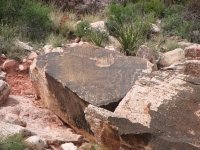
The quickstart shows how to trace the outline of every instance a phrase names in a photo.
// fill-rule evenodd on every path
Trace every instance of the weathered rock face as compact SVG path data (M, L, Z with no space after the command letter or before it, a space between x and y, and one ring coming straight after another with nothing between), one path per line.
M114 112L116 114L127 119L120 119L112 116L108 118L109 122L118 127L120 135L121 135L123 139L123 135L127 138L126 141L136 133L143 135L144 134L149 134L149 141L148 148L159 150L176 149L185 149L196 150L200 148L200 131L199 126L200 122L199 117L200 108L199 107L200 101L199 94L200 86L200 82L199 78L188 76L181 74L171 74L164 72L158 74L148 75L143 77L137 81L131 90L121 102ZM127 137L128 134L130 137Z
M37 62L31 66L31 73L32 81L37 93L38 97L40 97L45 106L57 114L62 119L80 132L85 132L93 134L88 124L85 119L84 112L85 107L90 104L108 109L113 111L118 103L126 94L131 88L138 77L143 75L147 72L151 72L152 68L148 66L148 61L140 58L128 57L118 53L89 45L83 45L75 47L68 48L62 53L49 53L37 57Z
M1 80L0 81L0 93L1 91L0 96L0 105L4 103L4 102L8 97L10 93L10 87L5 81Z
M153 52L150 48L144 45L141 45L138 50L136 54L136 57L138 57L146 59L150 61L153 65L153 71L156 71L157 69L157 65L154 53Z
M176 49L165 53L161 56L159 63L162 67L167 67L171 65L176 64L183 63L185 60L185 54L183 49L179 48Z

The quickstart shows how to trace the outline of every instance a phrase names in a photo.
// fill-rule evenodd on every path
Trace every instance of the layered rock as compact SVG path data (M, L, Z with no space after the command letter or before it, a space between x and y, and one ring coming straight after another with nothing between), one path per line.
M85 118L84 111L85 107L90 104L113 111L121 100L131 88L138 77L152 71L152 67L148 61L144 59L133 57L127 57L117 52L107 50L86 44L87 45L66 48L63 53L49 53L37 57L37 61L31 67L31 76L33 84L36 90L37 96L41 98L41 100L45 106L54 112L67 123L71 125L75 129L80 132L88 135L88 136L93 134Z
M176 49L165 53L161 56L161 57L159 61L159 64L163 67L167 67L174 64L178 64L182 63L186 60L185 58L185 54L183 49L179 48Z
M178 74L173 74L165 72L161 72L159 73L143 77L137 81L131 90L121 102L114 112L115 114L125 118L126 119L122 119L115 117L109 117L108 119L111 124L117 127L122 138L126 140L126 141L131 140L131 137L135 137L135 134L147 135L140 139L148 139L146 147L153 149L159 150L176 149L185 149L196 150L200 148L199 119L199 110L200 99L198 95L200 88L200 81L198 78L186 75Z

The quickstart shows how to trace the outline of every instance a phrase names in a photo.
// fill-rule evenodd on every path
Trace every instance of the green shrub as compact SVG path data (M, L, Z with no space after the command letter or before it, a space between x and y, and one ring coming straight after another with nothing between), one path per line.
M108 40L108 36L107 32L99 30L100 29L91 29L86 36L87 36L87 40L88 38L90 42L91 41L94 45L98 46L102 46L102 42L104 42L107 38Z
M2 20L4 14L6 9L6 0L1 0L0 3L0 20Z
M20 12L21 17L19 21L20 29L20 31L22 34L27 36L33 40L41 40L45 39L45 38L50 31L51 27L51 22L49 17L48 16L48 15L50 11L49 7L46 6L39 3L34 0L32 1L26 0L22 8L21 13Z
M17 32L19 38L29 38L33 40L43 40L50 30L51 24L51 22L48 16L49 11L48 7L39 3L34 0L33 1L27 0L4 0L0 2L0 4L4 3L2 4L4 5L0 5L1 10L0 11L1 22L3 26L9 26L13 28L16 28L16 34Z
M144 12L147 13L154 13L156 17L157 16L159 17L163 16L165 8L164 3L160 0L151 0L149 1L144 3Z
M86 36L88 31L89 31L90 26L88 21L83 21L79 23L76 25L76 31L75 32L76 36L81 37L85 36L85 34Z
M173 6L166 8L164 12L165 17L167 17L172 15L179 14L180 15L181 13L182 15L185 10L185 7L181 5L173 5Z
M25 145L24 140L19 134L18 134L2 139L1 137L0 142L0 150L22 150L26 148L27 148L29 147Z
M164 19L163 17L163 27L164 31L173 35L177 35L188 40L192 42L200 43L200 35L199 30L200 32L200 27L199 23L200 13L198 13L198 11L200 8L200 4L199 0L196 4L196 2L192 2L188 5L185 7L175 6L174 8L173 6L167 10L166 10L165 14L166 14ZM190 6L193 6L194 3L194 8ZM193 11L194 10L196 11Z
M23 8L23 6L25 2L25 0L6 0L4 1L5 0L1 1L4 3L4 6L2 6L4 10L3 13L2 21L4 25L5 24L9 25L13 27L20 18L21 16L21 14L20 14Z

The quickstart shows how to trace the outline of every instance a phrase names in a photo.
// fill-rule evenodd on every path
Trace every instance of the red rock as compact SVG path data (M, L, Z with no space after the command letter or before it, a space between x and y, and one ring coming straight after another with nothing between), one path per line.
M11 59L7 59L2 65L3 70L5 70L9 68L9 67L13 67L18 64L17 63L16 61Z
M37 53L36 52L32 52L28 57L28 60L32 60L36 58L37 58Z
M79 43L81 39L80 37L77 37L75 40L76 43Z

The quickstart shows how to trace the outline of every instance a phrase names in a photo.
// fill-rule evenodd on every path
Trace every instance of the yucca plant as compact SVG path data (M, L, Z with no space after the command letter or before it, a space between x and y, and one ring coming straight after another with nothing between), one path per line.
M115 32L113 32L113 36L118 40L123 47L121 51L123 53L128 56L133 55L137 54L136 53L136 49L134 48L138 47L135 45L138 44L140 42L141 38L141 34L139 29L134 26L134 24L124 24L121 26L117 26L116 24L115 28Z
M106 31L102 31L98 29L91 29L88 34L87 37L89 38L89 42L90 40L94 45L98 46L102 46L102 42L106 40L108 37L108 35Z

